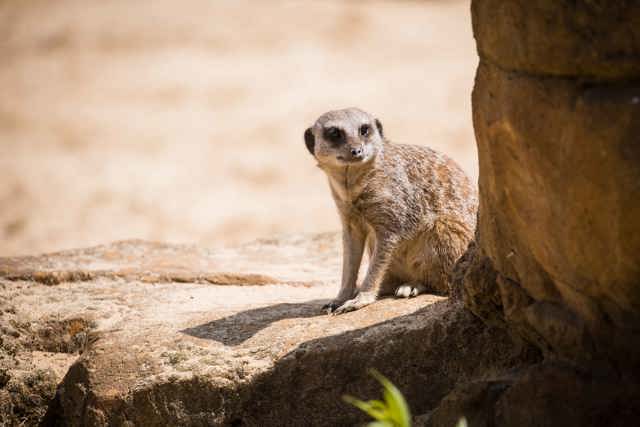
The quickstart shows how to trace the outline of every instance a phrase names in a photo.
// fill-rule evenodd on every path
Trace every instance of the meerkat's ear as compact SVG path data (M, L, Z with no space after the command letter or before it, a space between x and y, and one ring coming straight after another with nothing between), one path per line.
M314 155L314 153L315 139L313 134L311 128L307 128L304 134L304 136L305 144L309 152L313 155Z
M383 128L381 122L377 119L375 119L375 124L381 137L384 138Z

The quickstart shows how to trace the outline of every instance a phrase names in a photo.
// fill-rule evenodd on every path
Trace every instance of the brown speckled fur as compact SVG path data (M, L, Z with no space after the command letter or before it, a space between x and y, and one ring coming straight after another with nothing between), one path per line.
M351 108L324 113L305 134L307 146L318 162L318 166L327 174L332 193L343 224L343 271L341 289L335 300L325 307L331 312L340 313L360 308L376 300L379 296L395 292L400 296L412 296L427 291L447 294L449 288L449 273L454 263L463 253L474 233L476 220L477 196L475 187L457 164L445 155L423 146L395 144L385 140L380 122L362 110ZM369 268L360 288L356 291L356 282L363 251L366 245L370 259ZM328 128L336 128L341 131L339 139L325 138ZM369 125L369 135L361 135L361 125ZM362 154L354 155L352 150L360 150Z

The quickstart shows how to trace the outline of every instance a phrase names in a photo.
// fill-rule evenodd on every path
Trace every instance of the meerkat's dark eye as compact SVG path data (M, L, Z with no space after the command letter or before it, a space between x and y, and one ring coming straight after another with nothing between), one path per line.
M324 130L323 134L324 138L334 143L340 143L344 139L342 130L336 127L329 127Z
M361 136L369 136L371 129L371 128L368 124L364 124L359 128L359 132Z

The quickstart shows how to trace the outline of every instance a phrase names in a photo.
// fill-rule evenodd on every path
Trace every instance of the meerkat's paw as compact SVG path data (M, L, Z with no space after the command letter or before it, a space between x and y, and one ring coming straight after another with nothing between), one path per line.
M375 293L369 292L359 293L355 298L348 300L332 312L333 315L343 314L348 312L357 310L370 304L376 301L377 297Z
M325 313L330 314L332 313L346 301L344 300L339 299L335 299L330 302L322 306L322 311L327 312Z
M357 295L356 291L348 293L340 293L338 296L328 303L322 306L322 310L328 314L334 313L336 309L341 306L347 301L353 298Z
M421 284L412 283L408 283L402 285L397 288L395 292L395 296L399 298L410 298L426 292L427 288Z

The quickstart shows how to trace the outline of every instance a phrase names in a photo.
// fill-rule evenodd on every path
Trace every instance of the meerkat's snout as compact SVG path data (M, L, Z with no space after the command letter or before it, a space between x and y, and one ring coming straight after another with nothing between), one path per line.
M364 153L363 147L361 146L357 146L359 147L352 147L351 150L351 154L353 158L359 159L363 157Z
M367 159L367 148L364 144L356 143L346 145L345 149L340 151L336 153L336 158L342 162L349 163L358 163L363 161Z
M344 156L339 155L336 157L340 160L345 161L351 163L355 163L360 162L366 159L367 155L365 144L355 143L346 148L349 155L345 158Z

